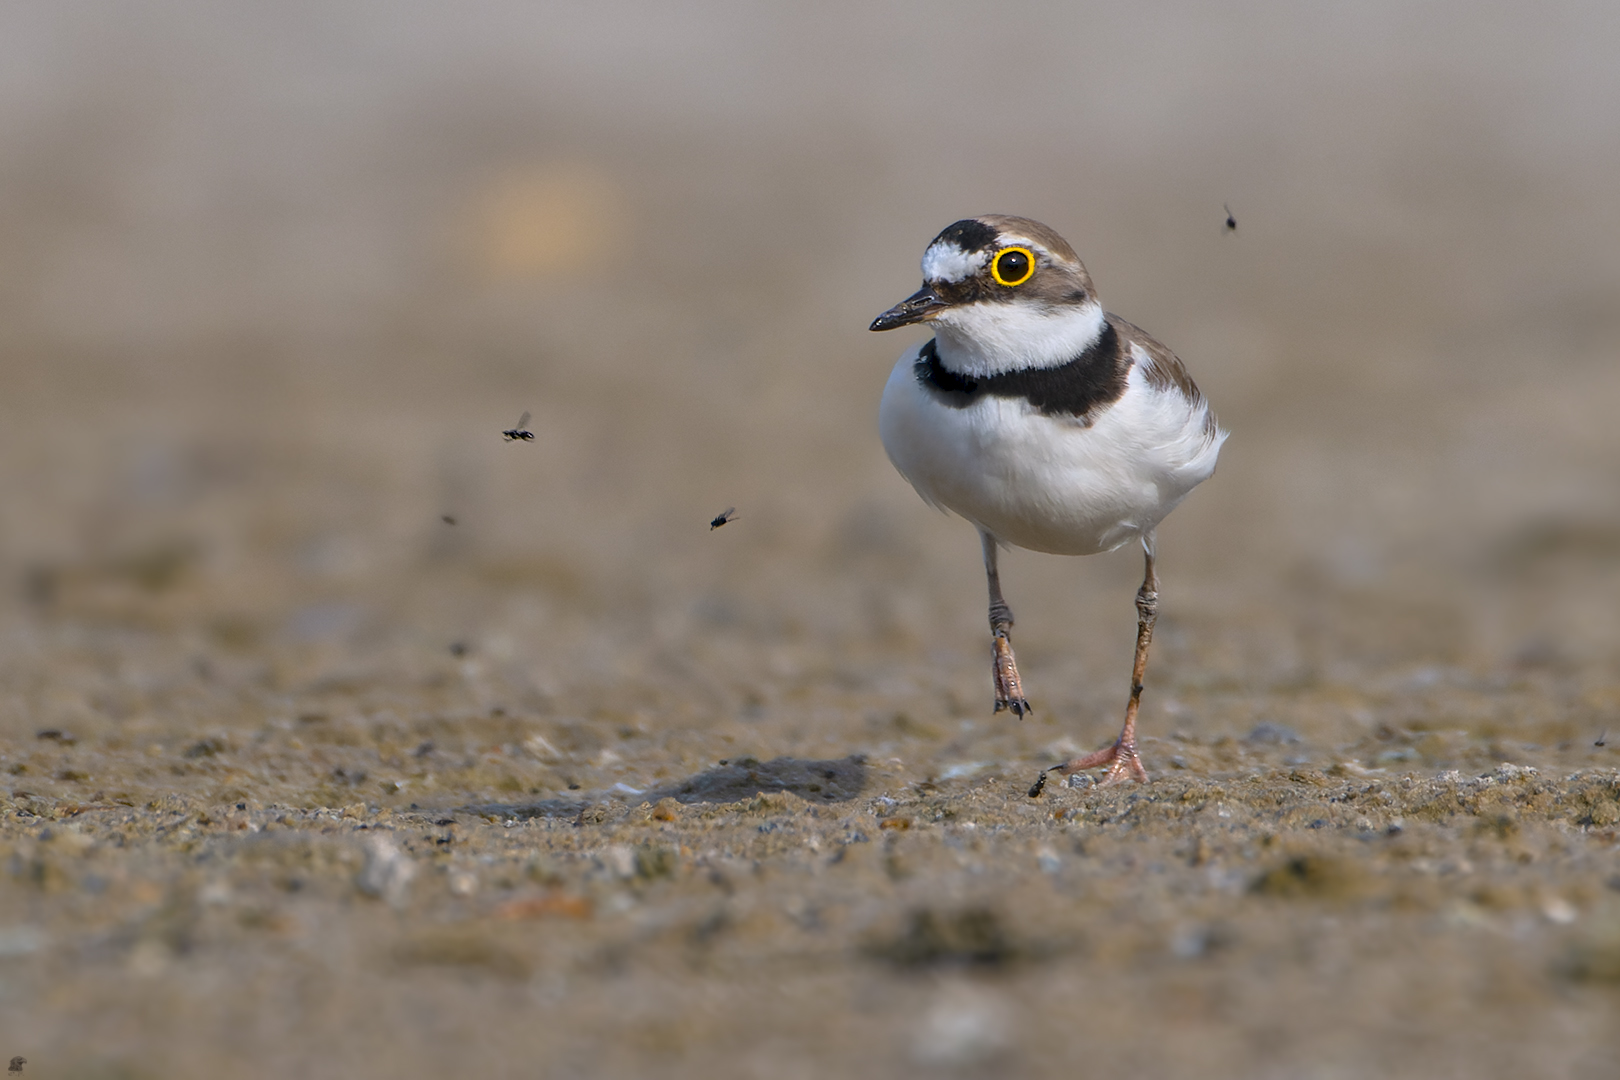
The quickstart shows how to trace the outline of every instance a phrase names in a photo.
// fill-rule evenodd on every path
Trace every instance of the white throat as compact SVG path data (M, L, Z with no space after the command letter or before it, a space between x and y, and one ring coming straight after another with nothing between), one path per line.
M1100 338L1106 321L1102 307L1093 299L1085 304L1054 307L1030 303L981 302L947 309L932 320L939 360L948 369L967 376L986 377L1013 371L1055 367L1071 361Z

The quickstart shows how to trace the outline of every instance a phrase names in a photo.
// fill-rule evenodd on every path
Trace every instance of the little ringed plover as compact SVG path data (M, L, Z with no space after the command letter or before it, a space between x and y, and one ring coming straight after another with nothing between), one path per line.
M935 238L922 257L923 288L872 321L873 332L927 322L935 336L903 353L889 378L880 407L880 437L893 464L929 504L962 516L979 530L988 583L996 712L1009 709L1020 718L1028 710L1010 641L1013 616L1000 590L996 552L1004 545L1069 556L1105 552L1136 539L1145 552L1145 576L1136 599L1139 621L1131 690L1121 736L1110 746L1055 767L1065 773L1107 765L1104 784L1147 779L1137 747L1136 719L1159 597L1154 554L1156 526L1193 488L1212 474L1226 433L1177 357L1150 335L1101 307L1089 275L1068 243L1046 225L1021 217L992 215L955 222Z

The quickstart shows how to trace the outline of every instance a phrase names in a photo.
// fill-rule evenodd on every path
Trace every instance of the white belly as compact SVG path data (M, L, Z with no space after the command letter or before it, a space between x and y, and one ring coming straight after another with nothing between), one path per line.
M1190 490L1213 473L1224 433L1207 424L1207 404L1149 384L1136 364L1130 372L1125 393L1086 428L1076 417L1043 416L1021 399L983 396L965 408L951 408L918 383L913 369L917 348L901 356L886 386L880 409L880 435L891 461L927 502L954 512L1008 544L1047 553L1079 555L1111 550L1153 529Z

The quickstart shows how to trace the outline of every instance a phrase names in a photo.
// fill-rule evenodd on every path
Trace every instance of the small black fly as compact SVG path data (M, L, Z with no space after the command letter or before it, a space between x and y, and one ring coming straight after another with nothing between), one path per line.
M736 511L736 507L729 507L711 520L710 525L711 531L717 529L735 519Z
M1599 738L1595 740L1593 745L1598 748L1602 748L1606 746L1607 735L1608 733L1606 729Z
M1222 205L1226 212L1225 226L1226 232L1235 232L1237 228L1237 223L1229 207L1225 204Z
M525 411L513 429L509 429L502 432L504 440L509 442L519 440L534 441L535 435L526 429L531 417L530 412Z

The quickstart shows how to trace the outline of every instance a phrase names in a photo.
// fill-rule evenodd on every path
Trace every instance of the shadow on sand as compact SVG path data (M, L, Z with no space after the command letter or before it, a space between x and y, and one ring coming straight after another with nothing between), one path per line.
M623 788L605 790L580 799L551 799L528 803L472 805L460 808L463 812L523 819L579 816L588 808L609 799L656 803L667 797L684 804L737 802L762 793L791 792L812 803L846 802L858 797L865 788L868 775L865 755L858 754L839 759L809 760L783 757L764 762L749 758L728 761L680 781L634 794Z

